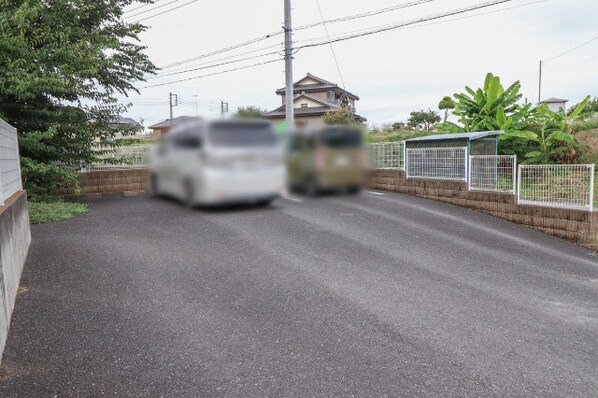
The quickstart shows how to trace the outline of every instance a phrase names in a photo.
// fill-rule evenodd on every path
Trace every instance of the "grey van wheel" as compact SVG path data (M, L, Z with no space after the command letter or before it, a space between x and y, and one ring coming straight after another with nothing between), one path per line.
M313 176L309 176L305 182L304 187L304 191L307 196L316 197L319 193L319 186L317 181L315 177Z
M159 190L158 179L157 175L153 174L151 174L150 179L150 195L155 197L159 196Z
M184 187L184 192L185 204L189 209L193 209L196 205L195 200L195 196L193 184L190 180L185 180Z

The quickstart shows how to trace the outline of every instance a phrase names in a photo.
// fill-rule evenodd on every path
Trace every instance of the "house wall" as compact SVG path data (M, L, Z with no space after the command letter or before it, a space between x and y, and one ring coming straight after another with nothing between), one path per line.
M318 107L322 106L321 104L315 101L308 98L302 97L304 98L299 98L294 101L295 108L301 108L301 104L306 103L308 107Z
M5 206L0 206L0 362L9 331L10 322L16 299L22 272L31 240L27 196L25 191L19 191L6 200Z
M382 190L405 193L424 198L448 203L468 208L516 223L521 224L545 233L580 244L592 249L598 249L598 212L591 212L575 210L523 205L516 204L516 195L486 192L472 192L468 191L467 183L451 181L409 179L405 179L405 172L396 170L377 170L370 173L367 180L367 186L371 189Z
M554 112L558 112L561 109L566 110L566 103L562 102L563 103L548 103L546 104L550 110Z
M315 127L322 126L325 124L323 120L322 116L305 116L295 115L295 119L297 127ZM286 119L284 118L276 118L274 119L269 119L274 126L280 123Z

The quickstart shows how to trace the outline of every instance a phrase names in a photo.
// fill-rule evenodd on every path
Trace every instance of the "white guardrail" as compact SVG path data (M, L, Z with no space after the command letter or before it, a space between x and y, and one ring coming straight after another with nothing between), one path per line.
M593 211L594 177L594 164L584 164L582 165L520 165L518 171L518 203L532 205Z
M18 145L17 130L1 119L0 120L0 205L3 205L5 200L22 189L22 184L20 162Z
M467 152L467 147L447 147L445 148L407 148L406 152L407 156L406 173L406 178L439 179L448 180L467 181L467 171L468 167Z
M368 145L370 160L372 167L376 169L399 170L405 170L405 145L404 141L391 142L373 143Z
M516 183L517 163L515 155L473 155L469 157L469 172L468 187L470 191L496 192L516 194Z

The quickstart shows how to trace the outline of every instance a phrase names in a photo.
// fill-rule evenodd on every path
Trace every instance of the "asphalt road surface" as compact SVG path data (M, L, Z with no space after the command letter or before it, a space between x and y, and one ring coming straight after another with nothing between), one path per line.
M137 397L304 397L554 396L598 397L598 258L590 251L532 230L464 209L399 194L374 195L366 192L356 197L333 196L315 200L281 199L268 208L242 208L214 211L190 211L175 202L148 198L110 198L93 201L87 214L67 221L33 227L32 243L14 315L0 380L0 397L100 396Z

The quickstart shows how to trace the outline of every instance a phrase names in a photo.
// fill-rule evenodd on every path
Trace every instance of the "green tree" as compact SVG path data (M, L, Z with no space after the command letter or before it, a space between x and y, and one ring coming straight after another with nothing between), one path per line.
M260 107L254 106L248 106L244 107L239 107L234 115L238 117L249 118L261 118L263 114L267 112L267 110L259 108Z
M136 91L134 84L156 69L143 52L145 48L138 43L138 35L146 29L141 24L122 21L123 9L134 0L99 1L95 0L0 0L0 116L18 129L24 182L31 195L50 193L59 184L74 179L74 169L98 159L93 149L94 142L109 142L119 132L127 133L127 129L115 127L110 123L130 105L119 103L117 96Z
M430 109L426 110L415 111L411 112L408 121L408 126L415 128L421 128L426 131L430 131L436 123L440 122L441 119L437 112Z
M438 107L440 110L444 110L444 116L443 123L446 123L449 115L449 112L455 108L455 103L451 97L449 96L444 96L440 102L439 101Z
M352 111L348 109L344 108L340 108L336 110L328 112L323 116L323 119L326 124L337 125L350 125L356 123L354 115Z

